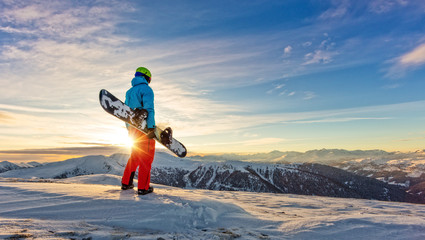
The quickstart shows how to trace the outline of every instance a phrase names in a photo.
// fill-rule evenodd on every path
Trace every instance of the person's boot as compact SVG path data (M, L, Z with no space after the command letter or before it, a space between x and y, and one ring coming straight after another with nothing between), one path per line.
M138 195L145 195L153 192L154 190L154 188L153 187L149 187L148 190L142 189L138 189Z
M133 189L134 187L134 185L132 184L128 185L124 184L123 183L121 189L124 190Z

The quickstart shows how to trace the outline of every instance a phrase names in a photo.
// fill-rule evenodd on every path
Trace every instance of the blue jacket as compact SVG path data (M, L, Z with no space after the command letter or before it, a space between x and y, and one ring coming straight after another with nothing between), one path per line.
M139 109L146 109L148 113L147 124L147 128L155 128L155 122L154 99L154 95L153 91L145 78L141 76L138 76L133 78L131 82L132 86L126 93L126 97L125 102L130 108L134 109L138 108Z

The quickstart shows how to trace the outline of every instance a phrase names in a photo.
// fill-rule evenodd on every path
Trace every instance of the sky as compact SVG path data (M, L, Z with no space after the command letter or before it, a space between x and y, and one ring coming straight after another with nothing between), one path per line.
M187 146L189 153L244 153L278 151L305 151L323 148L357 150L381 149L388 151L413 151L425 148L425 4L422 0L379 0L357 1L298 0L276 1L259 0L247 1L64 1L45 0L41 1L0 0L0 160L16 161L21 160L49 161L91 154L111 154L118 151L129 151L127 132L122 122L103 111L99 105L98 94L102 88L123 99L136 69L142 65L152 71L151 86L155 94L156 123L159 127L171 126L175 137Z

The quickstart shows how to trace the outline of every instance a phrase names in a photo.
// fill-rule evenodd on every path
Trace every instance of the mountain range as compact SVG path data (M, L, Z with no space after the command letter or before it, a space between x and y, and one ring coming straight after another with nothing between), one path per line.
M172 156L166 152L160 150L156 153L152 171L151 182L189 189L194 188L216 190L241 191L276 193L293 193L298 194L350 198L357 198L424 203L423 184L420 180L423 176L423 151L403 157L399 154L389 153L382 151L368 151L322 150L312 151L302 154L294 152L287 153L275 151L267 154L241 155L232 154L226 155L193 156L189 158L182 159ZM89 156L71 159L65 161L42 164L32 163L18 165L7 162L0 162L0 177L5 177L41 179L60 179L84 175L107 173L120 176L128 158L127 154L116 154L109 156ZM403 178L396 176L406 176L411 178L408 183L400 184ZM391 167L393 171L389 171L381 166ZM389 176L395 173L399 175Z

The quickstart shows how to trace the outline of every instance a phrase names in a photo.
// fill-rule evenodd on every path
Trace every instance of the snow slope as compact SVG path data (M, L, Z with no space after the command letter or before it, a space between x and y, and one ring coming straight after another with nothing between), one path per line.
M133 190L121 191L119 187L119 177L111 174L97 174L64 179L47 180L0 178L0 239L30 238L51 239L208 239L396 239L425 239L425 206L405 203L385 202L369 200L331 198L281 194L181 189L154 184L155 193L144 196L137 196ZM107 183L113 185L101 185L92 183Z

